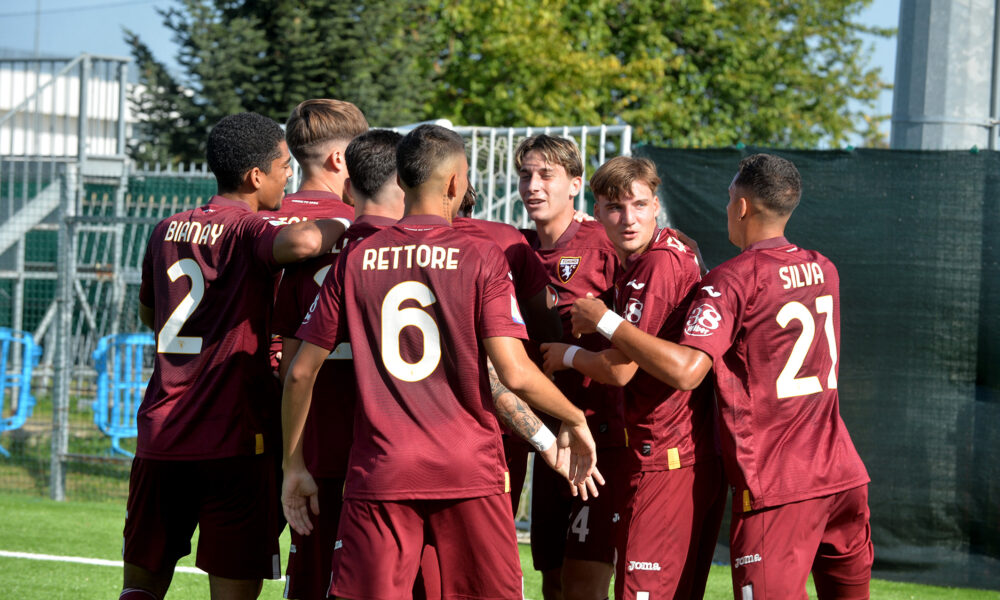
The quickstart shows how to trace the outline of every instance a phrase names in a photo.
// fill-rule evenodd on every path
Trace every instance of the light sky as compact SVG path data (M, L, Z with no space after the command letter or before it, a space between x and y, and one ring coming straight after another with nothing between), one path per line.
M175 70L174 57L177 49L171 39L171 32L162 25L162 17L154 10L177 5L169 0L0 0L0 56L14 52L21 56L30 56L36 44L36 11L40 9L41 17L37 24L39 52L45 56L74 57L83 52L114 56L129 57L129 47L124 43L123 27L132 30L151 48L155 56ZM863 23L885 27L897 27L900 0L875 0L858 19ZM874 50L870 64L880 67L884 81L892 83L894 74L896 42L894 38L873 40ZM892 109L892 91L885 91L876 105L876 114L889 115ZM888 133L888 121L882 128Z

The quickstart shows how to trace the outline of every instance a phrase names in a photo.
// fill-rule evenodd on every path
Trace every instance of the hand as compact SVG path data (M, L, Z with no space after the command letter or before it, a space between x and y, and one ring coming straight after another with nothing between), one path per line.
M573 332L576 337L580 337L580 335L596 332L597 324L603 315L608 311L608 307L600 300L589 294L587 298L577 298L571 308L571 312Z
M591 477L600 484L604 483L603 477L596 470L596 445L585 420L578 425L569 425L564 422L560 428L556 444L559 448L559 457L555 468L561 468L566 461L566 454L569 453L567 480L578 489L587 485L587 479Z
M566 350L571 346L563 343L544 343L540 346L543 356L543 372L550 377L554 372L567 369L563 361Z
M582 211L578 210L574 211L573 220L579 222L595 221L594 217Z
M690 248L693 253L694 253L702 275L705 275L709 270L703 258L699 248L697 242L679 230L675 230L678 235L677 236L680 241Z
M283 478L281 498L282 508L286 519L291 527L298 533L302 535L309 535L313 528L309 515L310 511L315 515L319 515L318 488L312 476L305 468L298 470L286 470Z

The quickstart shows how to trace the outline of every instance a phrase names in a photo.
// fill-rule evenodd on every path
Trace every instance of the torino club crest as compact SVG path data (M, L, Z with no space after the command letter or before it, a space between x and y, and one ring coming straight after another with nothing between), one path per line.
M562 283L567 283L572 277L578 268L581 262L581 257L561 257L558 264L558 277Z

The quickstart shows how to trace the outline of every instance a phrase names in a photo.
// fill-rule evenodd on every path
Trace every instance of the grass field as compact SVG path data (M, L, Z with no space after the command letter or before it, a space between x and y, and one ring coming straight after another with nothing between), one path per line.
M104 502L75 502L57 503L28 495L0 493L0 551L80 557L120 561L124 503ZM77 564L0 556L0 597L30 600L77 600L114 598L121 589L121 567ZM872 584L872 598L881 600L1000 600L1000 592L936 587L874 580ZM209 598L206 575L177 572L167 598L174 600ZM732 599L728 567L713 567L706 598L714 600ZM525 577L525 598L540 600L540 578L530 565L530 551L522 545L521 554ZM283 584L279 581L266 581L261 598L268 600L281 599ZM287 555L288 532L282 536L282 559ZM193 556L180 560L181 566L194 566ZM810 597L815 598L815 592L810 588Z

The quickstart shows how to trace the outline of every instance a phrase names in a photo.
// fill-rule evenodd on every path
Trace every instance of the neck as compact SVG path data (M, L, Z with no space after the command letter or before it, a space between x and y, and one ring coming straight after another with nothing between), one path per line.
M765 240L783 236L785 223L758 223L752 222L747 225L744 236L744 241L741 249L744 250L751 245Z
M641 248L631 252L625 249L615 246L615 251L620 264L624 265L629 257L640 255L648 250L653 238L651 236Z
M248 205L253 212L259 212L259 203L256 195L243 193L238 191L222 193L216 194L227 199L242 202Z
M444 218L450 223L452 219L451 211L446 209L447 199L437 195L430 195L415 193L407 193L404 200L405 204L404 212L403 216L420 215L431 215Z
M299 187L299 191L320 191L333 193L343 197L343 181L339 181L336 177L331 174L325 177L313 175L307 176Z
M550 249L554 247L556 242L565 232L569 227L573 220L574 211L572 209L544 223L535 220L536 228L542 249Z

